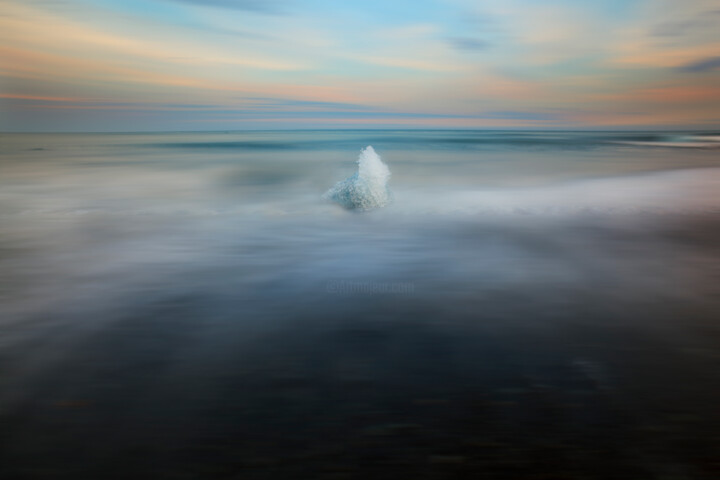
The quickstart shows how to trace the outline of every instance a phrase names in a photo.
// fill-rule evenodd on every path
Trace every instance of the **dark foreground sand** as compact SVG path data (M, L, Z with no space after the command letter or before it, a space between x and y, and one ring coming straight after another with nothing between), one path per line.
M290 284L276 283L255 291L215 290L217 276L229 275L234 265L197 271L182 279L187 288L150 291L116 306L79 306L65 311L46 311L4 328L5 341L0 347L0 475L2 479L303 479L531 478L536 479L720 479L720 220L715 216L663 220L655 229L626 230L585 222L572 228L586 241L576 281L561 284L534 278L529 283L460 285L440 271L422 281L412 277L412 291L395 292L343 291L320 284L294 290ZM574 254L547 229L496 227L484 228L550 262L565 261Z

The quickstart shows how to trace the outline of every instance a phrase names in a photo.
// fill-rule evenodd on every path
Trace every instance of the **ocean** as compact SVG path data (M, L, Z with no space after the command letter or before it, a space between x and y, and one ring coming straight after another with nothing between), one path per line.
M361 130L186 133L0 134L0 473L3 478L473 478L716 478L720 468L720 226L720 132ZM359 152L370 145L390 170L388 205L364 211L343 208L323 194L356 171Z

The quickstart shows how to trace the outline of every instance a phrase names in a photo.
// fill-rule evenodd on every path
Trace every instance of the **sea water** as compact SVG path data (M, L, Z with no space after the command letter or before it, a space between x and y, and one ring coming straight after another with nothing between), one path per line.
M674 438L687 438L699 459L709 446L692 439L714 438L718 385L707 382L718 370L720 163L717 132L587 132L347 130L325 131L101 134L0 134L0 418L15 419L4 428L6 469L20 475L38 459L67 474L120 461L131 475L141 445L169 442L156 462L168 469L201 465L237 465L240 457L272 458L289 479L302 448L323 448L370 437L381 451L425 459L441 455L474 459L451 449L464 442L508 444L507 456L540 446L550 432L581 443L578 431L596 435L587 447L588 471L600 464L626 471L649 471L643 460L663 451L670 472L706 468L673 451ZM591 452L603 451L609 438L630 438L663 424L667 409L704 422L673 424L666 436L654 433L646 456L594 458ZM425 439L400 452L407 439L388 425L420 425L402 431ZM580 405L550 425L543 411ZM184 454L188 447L209 444L214 450ZM349 446L342 461L352 465L357 451Z

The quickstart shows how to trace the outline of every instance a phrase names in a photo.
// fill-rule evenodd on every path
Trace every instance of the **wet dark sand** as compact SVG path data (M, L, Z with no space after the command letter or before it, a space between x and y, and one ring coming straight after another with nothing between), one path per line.
M326 291L314 284L290 296L293 285L273 283L255 291L213 288L234 266L196 273L191 286L149 292L117 308L104 307L41 313L5 331L14 334L26 327L24 339L1 349L0 475L3 479L224 478L231 479L302 478L335 479L459 478L544 479L712 479L720 477L720 262L720 223L715 215L670 222L651 232L616 231L597 225L576 227L596 243L584 274L568 286L533 279L530 284L462 286L438 276L414 283L414 291L396 295ZM551 261L572 255L549 234L528 229L504 231L504 237ZM640 283L626 277L651 264ZM96 328L88 328L99 314L108 317Z

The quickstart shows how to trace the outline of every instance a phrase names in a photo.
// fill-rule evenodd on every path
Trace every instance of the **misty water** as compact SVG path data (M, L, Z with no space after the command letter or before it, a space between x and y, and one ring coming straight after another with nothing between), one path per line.
M480 473L526 479L543 471L550 478L716 478L720 445L720 151L720 133L704 132L365 131L361 130L139 134L0 134L0 472L14 478L464 478ZM355 174L360 150L371 145L390 169L391 204L369 211L348 210L322 197L334 184Z

